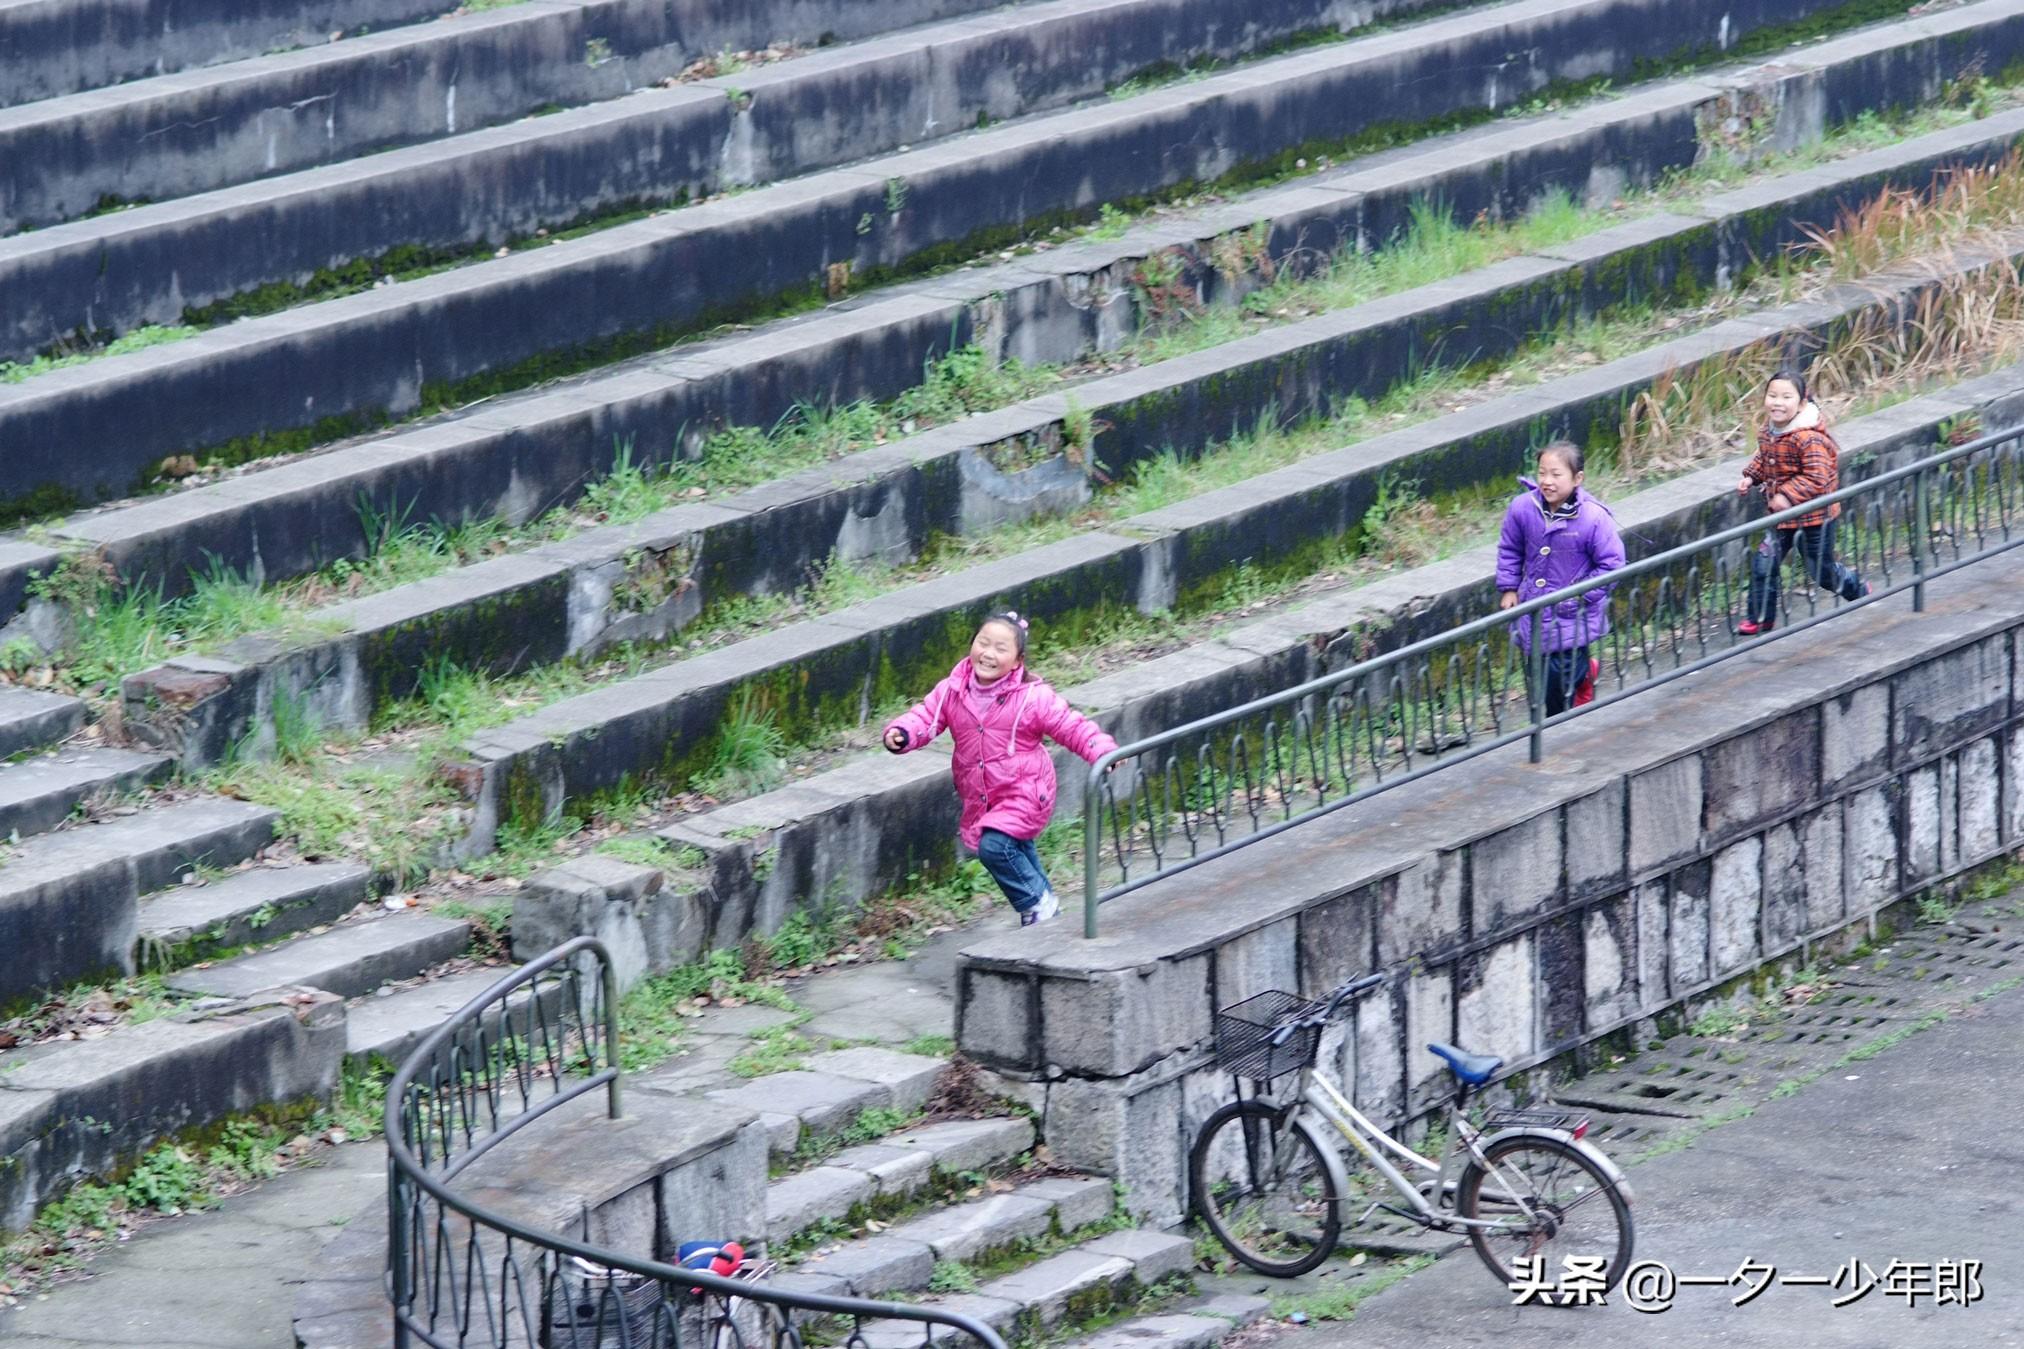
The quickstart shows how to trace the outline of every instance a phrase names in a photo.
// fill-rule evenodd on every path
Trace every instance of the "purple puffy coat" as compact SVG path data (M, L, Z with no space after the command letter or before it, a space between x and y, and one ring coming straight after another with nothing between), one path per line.
M975 851L984 828L994 828L1016 839L1033 839L1046 827L1055 805L1056 778L1051 756L1041 741L1049 737L1091 763L1116 746L1115 740L1042 681L1029 675L1023 664L1008 672L994 688L981 718L970 704L972 669L967 656L922 701L887 724L907 731L906 753L923 747L948 728L953 738L952 770L961 802L959 833L963 845Z
M1500 592L1517 592L1520 604L1623 567L1625 551L1608 508L1581 489L1575 488L1572 513L1552 515L1532 480L1520 479L1526 490L1514 499L1507 511L1498 545L1496 585ZM1555 651L1588 645L1608 633L1608 587L1600 587L1579 598L1571 598L1537 614L1546 651ZM1534 614L1512 622L1513 638L1529 654Z

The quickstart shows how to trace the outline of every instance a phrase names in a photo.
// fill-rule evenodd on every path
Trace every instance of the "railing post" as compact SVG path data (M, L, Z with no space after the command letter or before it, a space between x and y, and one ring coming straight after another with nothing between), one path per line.
M600 947L595 956L600 972L605 1008L605 1030L609 1065L614 1071L608 1086L608 1117L614 1120L622 1118L622 1098L620 1062L621 1050L619 1035L619 993L615 968L612 962Z
M1093 940L1098 934L1098 916L1101 821L1100 797L1105 785L1105 771L1100 763L1091 767L1089 783L1084 795L1085 856L1084 867L1084 937Z
M405 1318L413 1295L409 1285L409 1264L406 1247L407 1232L402 1198L404 1187L400 1169L391 1155L388 1159L388 1248L390 1267L389 1289L394 1314L393 1339L395 1349L409 1349L411 1341Z
M1545 719L1545 653L1543 647L1543 625L1541 621L1542 610L1535 610L1529 618L1531 638L1527 659L1529 674L1528 683L1528 710L1531 732L1529 742L1529 761L1536 764L1543 760L1543 723Z
M1926 568L1925 552L1930 542L1930 503L1928 485L1929 471L1921 467L1914 475L1914 537L1912 541L1912 563L1914 576L1913 595L1913 607L1915 612L1923 612L1926 608L1924 575Z

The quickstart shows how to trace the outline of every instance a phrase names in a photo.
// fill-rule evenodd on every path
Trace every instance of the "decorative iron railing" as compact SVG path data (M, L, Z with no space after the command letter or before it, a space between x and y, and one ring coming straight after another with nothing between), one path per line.
M499 1144L535 1129L569 1103L602 1092L609 1117L620 1115L617 995L609 954L595 939L578 938L525 965L462 1008L405 1060L389 1085L385 1121L389 1160L388 1287L397 1349L418 1345L487 1349L789 1349L832 1344L865 1347L867 1324L886 1321L879 1346L914 1344L904 1325L918 1326L920 1349L973 1341L987 1349L1006 1349L999 1336L976 1320L933 1307L791 1292L750 1276L768 1267L755 1260L744 1277L681 1267L655 1259L652 1252L608 1249L516 1221L458 1195L457 1180Z
M1631 563L1602 579L1554 592L1285 690L1120 747L1092 764L1084 800L1085 936L1096 936L1101 903L1376 795L1525 739L1539 762L1549 728L1719 662L1760 641L1804 631L1851 609L1908 591L1923 610L1927 581L2024 543L2024 430L2013 428L1971 441L1764 518ZM1839 506L1833 551L1871 587L1852 599L1829 593L1796 553L1783 573L1776 627L1747 637L1736 628L1749 614L1754 556L1770 544L1778 524ZM1589 634L1584 613L1606 611L1611 630L1588 646L1601 667L1592 702L1547 715L1547 655Z

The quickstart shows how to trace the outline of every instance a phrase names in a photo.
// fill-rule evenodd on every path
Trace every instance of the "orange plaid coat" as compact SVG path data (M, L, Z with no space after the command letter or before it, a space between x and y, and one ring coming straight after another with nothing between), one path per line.
M1838 489L1838 447L1823 426L1817 424L1794 428L1778 435L1767 426L1759 432L1759 447L1743 471L1743 475L1763 485L1767 499L1782 493L1792 507ZM1841 514L1838 503L1822 510L1811 512L1781 524L1780 529L1793 529L1820 524Z

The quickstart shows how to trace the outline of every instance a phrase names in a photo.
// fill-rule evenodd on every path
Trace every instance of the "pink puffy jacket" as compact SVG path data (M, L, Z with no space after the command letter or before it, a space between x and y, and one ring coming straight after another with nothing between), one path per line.
M1007 673L992 691L994 695L981 718L973 710L969 691L973 673L967 656L920 702L887 725L907 732L906 753L930 743L946 727L953 736L953 773L962 804L959 832L963 844L974 851L986 827L1019 839L1033 839L1047 826L1056 800L1056 776L1042 737L1049 737L1091 763L1116 746L1115 740L1022 665Z

